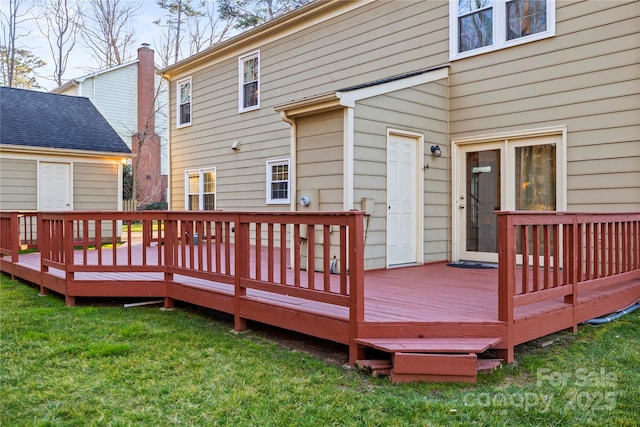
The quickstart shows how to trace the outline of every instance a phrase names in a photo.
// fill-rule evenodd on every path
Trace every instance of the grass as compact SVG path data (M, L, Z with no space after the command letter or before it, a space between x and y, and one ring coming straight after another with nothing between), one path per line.
M127 232L129 227L131 227L131 231L134 232L142 232L143 230L143 226L142 222L135 222L131 221L133 222L123 222L122 229L123 233ZM154 231L158 231L158 221L154 220L152 224L152 230ZM164 227L164 225L162 225L162 230Z
M61 298L55 296L39 297L36 289L2 275L0 283L0 426L171 426L175 425L204 426L452 426L550 425L636 426L640 404L640 310L602 327L583 326L577 335L563 335L562 342L546 349L518 348L516 364L479 376L478 384L416 384L392 385L385 379L373 378L290 347L258 331L234 335L231 324L185 306L168 312L155 307L124 308L114 305L66 307Z

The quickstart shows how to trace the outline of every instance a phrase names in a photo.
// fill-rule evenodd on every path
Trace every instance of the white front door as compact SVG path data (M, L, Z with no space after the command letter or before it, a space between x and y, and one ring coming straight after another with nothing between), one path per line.
M417 263L417 239L419 234L417 228L417 194L416 187L417 175L416 171L417 155L417 139L405 136L390 134L388 138L387 149L387 262L388 266Z
M39 186L38 190L39 198L39 210L48 211L59 211L71 209L70 189L70 164L66 163L51 163L41 162L40 167Z

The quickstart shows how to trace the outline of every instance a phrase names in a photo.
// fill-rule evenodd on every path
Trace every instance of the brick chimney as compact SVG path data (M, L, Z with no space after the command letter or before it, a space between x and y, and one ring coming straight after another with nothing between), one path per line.
M148 122L147 130L155 133L155 120L154 107L155 85L155 76L154 51L148 47L149 45L145 43L138 49L138 129L144 129Z
M138 77L137 81L138 95L137 115L138 133L145 135L143 144L138 154L138 135L133 135L132 140L133 151L139 158L136 176L137 183L138 205L146 205L151 203L164 201L166 183L161 174L161 157L160 138L155 132L155 98L156 94L155 75L154 52L145 42L138 50Z

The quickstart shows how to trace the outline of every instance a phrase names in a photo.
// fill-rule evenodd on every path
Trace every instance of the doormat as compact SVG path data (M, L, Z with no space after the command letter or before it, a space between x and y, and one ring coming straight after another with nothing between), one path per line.
M460 260L462 261L452 262L447 264L448 266L453 267L460 268L483 269L493 269L498 268L498 263L488 263Z

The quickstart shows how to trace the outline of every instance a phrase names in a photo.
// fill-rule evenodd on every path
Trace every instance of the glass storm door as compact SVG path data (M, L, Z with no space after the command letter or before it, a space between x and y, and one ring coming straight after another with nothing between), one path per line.
M460 148L457 204L458 216L460 259L487 262L497 262L498 241L497 217L494 212L499 210L546 211L555 211L559 205L557 137L541 137L467 145Z
M500 210L502 205L501 190L501 150L498 148L479 151L465 151L464 156L464 202L459 205L461 212L464 227L463 231L464 237L463 242L463 259L469 259L481 261L493 261L497 252L497 218L494 211Z

